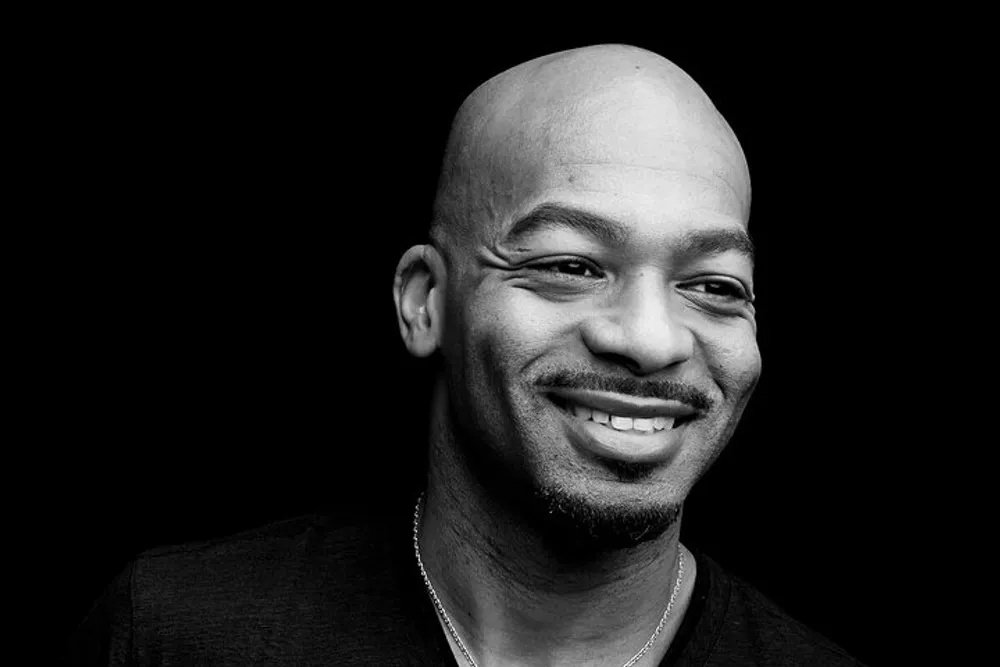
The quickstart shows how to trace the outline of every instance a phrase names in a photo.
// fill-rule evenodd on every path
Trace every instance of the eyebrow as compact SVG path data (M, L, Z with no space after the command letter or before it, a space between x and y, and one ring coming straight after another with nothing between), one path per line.
M625 245L631 237L630 230L619 222L596 215L580 209L552 204L542 204L514 223L504 238L505 244L514 244L522 242L532 235L554 228L565 228L588 235L609 246L618 247Z
M584 210L557 204L542 204L515 222L504 238L504 243L513 245L526 241L530 236L554 228L570 229L592 237L610 247L620 247L626 245L632 237L631 230L622 223ZM683 234L674 249L675 254L686 256L711 256L733 251L745 255L753 264L755 256L754 245L748 233L742 228L692 230Z

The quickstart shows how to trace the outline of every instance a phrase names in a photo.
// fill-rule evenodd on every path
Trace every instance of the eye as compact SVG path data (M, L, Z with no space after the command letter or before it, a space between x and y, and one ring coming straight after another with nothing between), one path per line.
M599 269L591 262L578 258L566 259L535 264L532 268L547 273L552 273L561 276L572 278L600 278L604 276Z
M739 281L722 279L708 279L686 284L684 288L697 292L699 292L715 300L753 302L747 290Z

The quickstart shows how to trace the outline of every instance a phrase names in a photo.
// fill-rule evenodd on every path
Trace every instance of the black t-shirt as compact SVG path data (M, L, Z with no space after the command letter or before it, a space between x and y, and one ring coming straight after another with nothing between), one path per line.
M311 665L449 666L456 664L416 566L407 511L392 521L342 523L323 513L303 516L220 539L149 550L139 555L112 581L77 630L67 653L68 664L112 666L139 665ZM798 666L860 666L837 646L793 620L746 583L724 572L712 559L693 549L699 567L693 596L681 626L661 666L681 667Z

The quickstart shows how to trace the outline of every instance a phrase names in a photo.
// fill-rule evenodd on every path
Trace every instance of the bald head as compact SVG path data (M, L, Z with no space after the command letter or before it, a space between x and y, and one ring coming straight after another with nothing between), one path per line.
M750 186L746 162L734 133L699 86L677 66L655 53L625 45L602 45L571 50L540 57L503 72L480 86L465 100L452 125L435 203L432 237L442 246L454 246L495 234L544 189L575 181L574 166L599 164L616 165L620 170L688 171L728 191L736 210L726 212L745 221L749 218Z

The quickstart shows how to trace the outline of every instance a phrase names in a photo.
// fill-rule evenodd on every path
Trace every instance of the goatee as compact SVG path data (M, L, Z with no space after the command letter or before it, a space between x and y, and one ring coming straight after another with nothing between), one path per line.
M658 538L678 521L682 510L680 504L667 504L639 507L627 503L598 505L588 499L569 494L557 489L540 489L535 492L536 514L543 537L554 551L585 557L598 553L632 548Z

